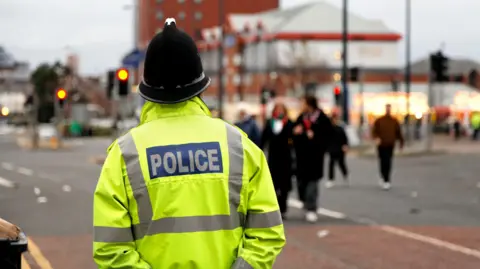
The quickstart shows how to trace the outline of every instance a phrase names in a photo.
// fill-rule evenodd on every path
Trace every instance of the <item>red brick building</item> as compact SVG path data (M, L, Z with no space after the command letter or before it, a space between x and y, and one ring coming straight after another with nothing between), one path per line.
M138 1L139 23L139 43L140 47L145 46L156 32L163 27L166 18L173 17L177 20L177 25L193 37L200 37L200 29L211 27L219 24L219 0L142 0ZM249 14L277 8L279 7L279 0L241 0L223 0L225 14L234 13L242 13Z

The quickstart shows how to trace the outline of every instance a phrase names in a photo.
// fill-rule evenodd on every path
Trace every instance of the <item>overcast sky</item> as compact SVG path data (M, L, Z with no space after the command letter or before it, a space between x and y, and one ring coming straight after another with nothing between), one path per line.
M63 60L70 50L79 54L81 58L80 69L82 73L97 74L118 65L121 57L132 47L133 25L132 10L124 9L132 0L0 0L0 46L4 46L18 60L27 60L34 66L44 61ZM480 18L480 0L412 0L412 58L417 59L425 56L429 51L439 48L444 41L446 53L452 56L475 59L480 61L480 36L479 32ZM383 20L393 30L403 33L405 28L405 0L349 0L350 11L368 18ZM313 0L281 0L282 8L309 2ZM324 0L340 7L343 0ZM399 51L403 55L404 49Z

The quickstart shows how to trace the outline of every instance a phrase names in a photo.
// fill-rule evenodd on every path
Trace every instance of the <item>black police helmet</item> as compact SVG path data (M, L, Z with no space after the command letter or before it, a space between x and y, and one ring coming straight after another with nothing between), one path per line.
M158 103L171 104L182 102L198 95L207 89L210 84L211 79L205 75L200 57L195 43L191 37L182 31L177 29L175 19L168 18L162 31L153 38L148 46L145 59L143 80L139 86L139 94L146 100Z

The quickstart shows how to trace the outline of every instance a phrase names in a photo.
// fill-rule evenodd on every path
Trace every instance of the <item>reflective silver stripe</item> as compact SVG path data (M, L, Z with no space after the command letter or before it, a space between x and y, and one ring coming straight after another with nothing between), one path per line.
M233 265L232 265L231 269L254 269L252 265L251 265L241 257L238 257Z
M132 229L131 227L123 228L105 227L99 226L95 226L93 231L94 235L94 242L102 242L115 243L130 242L134 241L134 238L132 233Z
M247 219L245 228L247 229L252 228L268 228L278 226L283 224L280 211L278 209L277 211L265 212L260 213L248 212L247 215Z
M229 195L230 209L235 211L229 213L232 217L234 212L236 213L240 204L241 198L240 193L241 195L243 180L243 173L244 157L242 140L242 136L239 130L235 127L225 122L227 133L227 139L229 159Z
M133 225L133 232L135 240L140 239L147 235L152 235L164 233L178 233L208 231L231 230L241 227L245 227L246 215L238 211L241 199L244 157L241 132L234 127L226 123L227 140L229 160L229 171L228 180L229 194L230 214L206 216L171 217L152 220L153 213L150 199L143 175L140 167L138 155L133 138L129 133L120 138L118 142L126 165L127 172L134 194L137 204L140 224ZM121 234L116 238L109 237L108 235L115 235L116 231L123 228L95 227L95 234L99 235L95 237L95 242L122 242L126 238L125 234Z
M133 196L136 201L139 221L134 230L135 234L135 239L139 239L147 233L148 226L151 222L153 214L151 202L147 187L146 186L139 160L138 152L132 134L129 132L118 139L118 144L120 148L126 167L128 178L133 192Z

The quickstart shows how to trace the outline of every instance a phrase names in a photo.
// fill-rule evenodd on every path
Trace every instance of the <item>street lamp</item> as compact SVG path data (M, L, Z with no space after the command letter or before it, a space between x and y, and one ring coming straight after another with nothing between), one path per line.
M137 44L139 40L139 4L138 0L133 0L134 3L133 4L125 5L123 6L123 10L133 10L133 40L134 38L133 42L134 48L137 48Z
M250 24L249 26L248 22L244 25L243 29L240 34L241 42L240 41L239 55L240 53L241 61L239 67L240 82L238 88L238 93L240 101L244 101L244 87L246 86L247 66L247 44L248 44L251 33Z
M257 74L260 78L261 70L261 57L262 53L261 46L260 47L264 32L264 27L262 21L259 20L257 23L256 28L256 37L257 53L257 57L258 71L257 69L258 74Z

